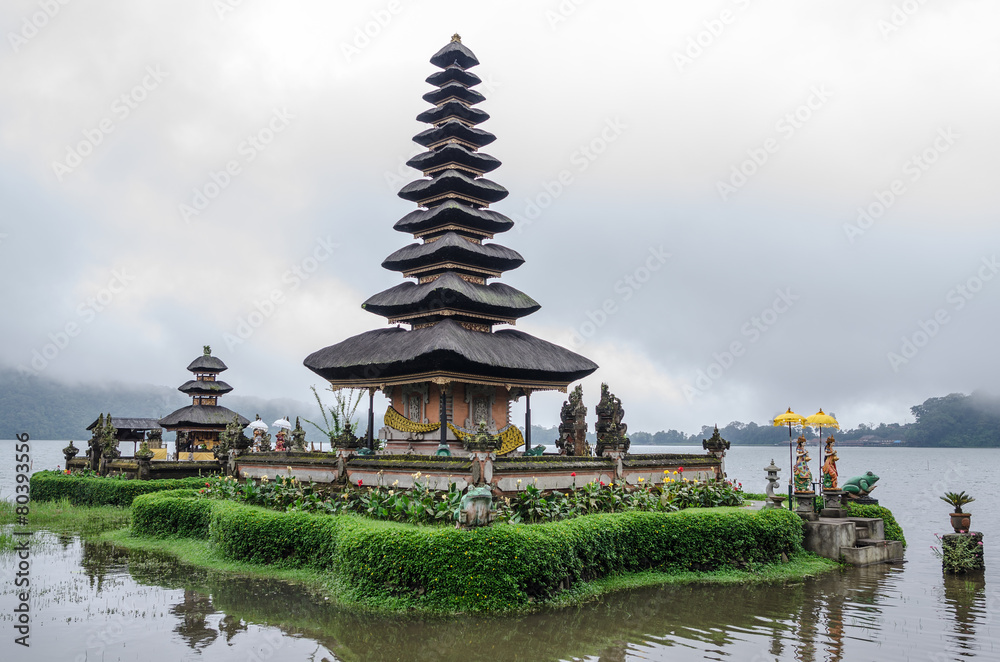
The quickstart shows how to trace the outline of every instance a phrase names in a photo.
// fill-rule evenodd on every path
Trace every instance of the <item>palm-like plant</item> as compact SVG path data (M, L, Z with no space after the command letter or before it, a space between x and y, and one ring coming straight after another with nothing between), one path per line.
M939 498L954 507L954 513L963 513L963 507L969 503L970 503L976 500L965 493L965 490L960 492L946 492L945 495Z
M325 427L321 427L316 423L305 418L305 422L313 426L332 441L344 435L353 437L356 433L358 422L353 419L360 402L362 394L360 390L356 392L352 389L330 390L334 392L334 405L329 407L325 406L321 399L315 386L310 387L319 406ZM348 394L343 393L347 390Z

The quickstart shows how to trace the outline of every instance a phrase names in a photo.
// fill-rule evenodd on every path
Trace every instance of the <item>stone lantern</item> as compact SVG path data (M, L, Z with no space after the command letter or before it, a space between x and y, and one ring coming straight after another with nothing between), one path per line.
M764 469L767 473L767 485L765 491L767 498L764 508L780 508L786 496L775 493L775 488L779 482L778 476L780 469L772 459L770 465Z

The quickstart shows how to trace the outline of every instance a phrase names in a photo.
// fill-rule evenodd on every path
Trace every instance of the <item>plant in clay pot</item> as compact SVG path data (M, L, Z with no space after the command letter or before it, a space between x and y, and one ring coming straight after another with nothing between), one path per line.
M951 515L951 523L955 531L960 533L970 530L970 514L963 512L964 506L976 500L962 491L960 492L947 492L939 498L955 508Z

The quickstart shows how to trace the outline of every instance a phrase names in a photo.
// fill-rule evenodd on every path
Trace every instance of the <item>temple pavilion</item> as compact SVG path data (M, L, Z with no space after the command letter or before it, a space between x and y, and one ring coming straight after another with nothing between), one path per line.
M187 370L194 374L194 378L181 385L178 390L192 398L192 404L177 410L158 421L163 428L177 433L177 451L188 450L203 444L209 450L218 442L220 434L236 416L243 427L249 425L249 420L226 407L218 405L218 398L234 389L216 376L228 368L222 360L211 355L211 346L204 346L203 354L190 363Z
M543 390L565 391L569 384L594 372L599 366L581 355L509 327L541 307L530 296L496 279L525 263L520 253L492 241L495 235L511 230L514 221L489 207L505 198L509 191L484 176L500 166L498 159L479 151L497 138L479 127L490 115L475 106L485 99L474 87L482 80L469 70L480 63L457 35L429 61L440 69L425 79L435 87L422 98L434 106L416 117L431 126L414 137L415 142L427 149L407 162L424 176L404 186L397 195L418 206L393 226L417 240L386 257L381 266L410 280L370 297L361 307L388 320L391 327L366 332L315 352L303 364L330 382L332 387L369 389L369 447L373 442L373 394L380 389L391 401L381 433L389 452L435 453L440 444L462 455L461 439L483 422L503 439L500 455L530 444L530 393ZM525 440L511 418L511 403L525 395Z

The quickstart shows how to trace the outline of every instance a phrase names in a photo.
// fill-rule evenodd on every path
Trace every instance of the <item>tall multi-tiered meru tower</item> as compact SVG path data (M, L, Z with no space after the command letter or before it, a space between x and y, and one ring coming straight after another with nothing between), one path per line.
M510 325L541 308L528 294L494 280L525 262L518 252L489 240L513 227L513 221L488 207L509 195L506 189L483 176L501 166L499 160L478 150L497 139L493 134L476 127L490 116L476 107L485 97L473 88L482 80L469 70L480 63L457 35L429 61L441 69L425 79L436 88L422 97L435 106L416 117L432 126L413 138L427 150L407 162L425 176L401 188L399 196L419 206L396 223L394 228L419 240L389 255L381 265L412 280L372 296L361 307L386 318L393 327L363 333L309 355L303 363L334 386L380 390L392 401L381 434L389 452L433 453L440 443L447 443L455 454L463 453L460 439L482 422L502 436L501 454L515 450L525 442L510 417L511 402L527 395L526 419L530 430L530 393L538 390L560 390L598 369L595 363L562 347L513 329L493 330L497 325ZM374 426L369 409L369 431Z

